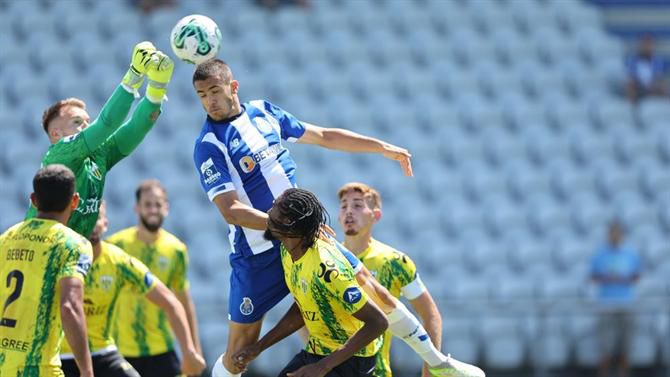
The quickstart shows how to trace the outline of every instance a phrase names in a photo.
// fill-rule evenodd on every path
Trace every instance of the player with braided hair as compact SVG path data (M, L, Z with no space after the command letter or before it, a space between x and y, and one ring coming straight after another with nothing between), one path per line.
M295 299L295 303L273 329L257 342L235 355L238 367L243 368L261 352L304 326L309 330L309 337L306 348L294 357L277 376L342 377L370 376L374 369L375 355L381 346L380 336L389 324L379 308L370 302L358 284L352 267L333 242L318 237L321 227L329 221L327 211L313 194L302 189L290 188L278 197L269 213L265 237L271 240L279 240L281 244L280 251L286 283Z

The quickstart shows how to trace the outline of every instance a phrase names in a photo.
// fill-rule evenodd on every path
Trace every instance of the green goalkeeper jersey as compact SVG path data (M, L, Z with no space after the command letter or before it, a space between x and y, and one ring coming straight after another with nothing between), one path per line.
M133 151L152 127L160 113L160 104L155 104L146 99L141 100L130 119L123 125L134 99L132 94L119 86L106 103L97 119L81 132L64 138L50 146L42 161L42 166L53 164L64 164L76 174L76 189L80 196L79 206L72 214L67 225L81 235L88 237L92 231L97 220L100 202L102 198L106 174L114 165ZM33 218L36 214L36 208L31 205L25 218Z

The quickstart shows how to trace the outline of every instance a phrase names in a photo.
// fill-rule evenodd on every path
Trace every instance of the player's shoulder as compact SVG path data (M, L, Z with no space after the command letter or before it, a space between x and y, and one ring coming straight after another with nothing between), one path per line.
M132 226L133 227L128 227L124 229L120 230L106 238L106 242L113 244L118 246L119 244L128 243L132 242L135 238L136 232L136 227Z
M107 241L101 241L101 245L104 251L104 257L110 260L111 262L116 263L122 262L128 259L130 255L126 253L123 249L112 243Z
M270 101L263 99L256 99L244 103L246 109L249 110L250 108L254 108L263 111L265 111L269 109L274 106Z
M160 236L162 242L165 246L175 250L179 253L180 252L186 252L186 246L184 242L180 240L177 236L164 229L160 229L161 234Z
M406 263L414 263L412 259L404 252L397 249L389 245L379 241L373 238L372 243L372 247L375 252L375 254L389 262L399 260L401 260Z

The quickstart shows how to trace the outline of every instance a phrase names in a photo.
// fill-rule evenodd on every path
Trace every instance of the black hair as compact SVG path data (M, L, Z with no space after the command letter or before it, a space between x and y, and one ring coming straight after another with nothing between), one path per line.
M33 179L33 189L36 199L38 210L44 212L62 212L67 208L71 201L75 191L76 182L74 173L69 168L64 165L58 164L53 164L39 169Z
M197 81L203 81L213 77L217 77L224 81L225 83L229 83L232 79L232 72L229 66L222 60L217 58L215 59L209 60L196 66L196 68L193 74L192 82L194 83Z
M329 222L329 216L327 211L314 194L306 190L295 188L291 188L287 190L275 200L274 207L280 214L282 223L270 218L271 226L280 232L289 235L296 236L302 239L302 246L306 248L312 247L320 232L321 226Z

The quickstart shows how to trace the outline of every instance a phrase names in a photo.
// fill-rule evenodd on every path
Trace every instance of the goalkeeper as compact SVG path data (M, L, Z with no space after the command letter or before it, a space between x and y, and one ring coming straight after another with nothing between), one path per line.
M96 223L106 175L111 168L135 149L154 125L161 111L161 107L174 67L173 63L168 56L157 50L152 43L144 41L136 45L132 53L130 67L119 85L107 101L98 117L91 124L84 101L76 98L69 98L57 102L44 111L42 123L52 145L42 159L42 166L54 164L64 164L76 174L76 190L82 199L66 225L85 237L89 237ZM123 123L127 117L134 99L139 96L138 91L147 76L148 82L145 97L140 101L129 120ZM35 217L36 209L31 205L25 218Z

